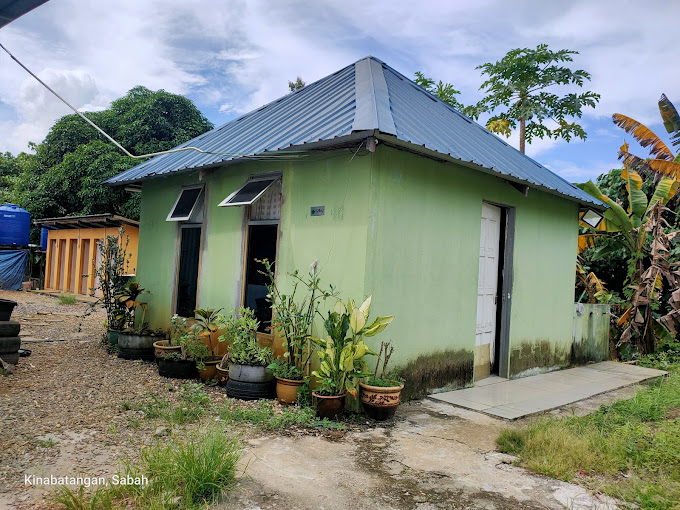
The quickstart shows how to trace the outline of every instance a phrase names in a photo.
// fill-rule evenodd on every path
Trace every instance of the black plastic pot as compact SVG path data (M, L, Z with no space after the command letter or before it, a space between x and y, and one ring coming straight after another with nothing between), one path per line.
M158 371L160 376L178 379L191 379L198 378L198 373L195 361L191 360L182 360L172 359L156 358L158 363Z
M17 303L14 301L4 299L0 299L0 321L9 321L11 317L12 312Z

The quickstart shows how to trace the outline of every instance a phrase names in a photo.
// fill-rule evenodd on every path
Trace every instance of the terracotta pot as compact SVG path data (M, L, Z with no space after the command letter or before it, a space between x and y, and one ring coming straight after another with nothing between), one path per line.
M290 405L296 403L297 399L297 392L299 387L303 384L304 380L293 380L277 377L276 393L279 403L286 405Z
M216 367L217 378L219 386L225 387L227 383L229 378L229 371L228 369L224 369L218 364Z
M164 355L175 353L182 354L182 346L178 345L169 345L169 340L160 340L153 343L154 350L156 357L160 357Z
M326 396L320 395L315 392L312 392L315 401L318 417L323 418L334 419L343 412L346 400L346 393L336 396Z
M214 360L208 360L203 362L205 368L198 370L201 380L205 382L211 380L216 377L217 373L217 366L221 361L221 359L216 359Z
M386 387L370 386L360 382L361 394L361 400L364 411L369 418L379 421L386 420L393 417L400 402L400 395L405 385L390 387Z

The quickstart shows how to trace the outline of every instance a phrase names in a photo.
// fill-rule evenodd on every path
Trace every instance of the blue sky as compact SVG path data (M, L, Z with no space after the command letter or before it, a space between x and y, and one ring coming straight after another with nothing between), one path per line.
M287 93L287 82L299 75L309 84L367 55L374 55L410 78L418 70L433 78L451 83L463 93L458 99L467 104L481 99L479 64L500 59L509 49L547 43L553 49L569 48L580 52L572 66L590 71L593 80L586 87L602 95L598 108L586 111L582 122L588 133L587 141L538 140L528 146L527 153L569 181L584 181L617 166L616 152L627 135L610 121L616 111L634 117L667 139L656 106L662 91L680 107L680 85L675 34L666 21L680 18L680 1L575 1L567 2L480 0L475 2L461 1L297 1L223 0L219 1L121 0L114 3L76 0L52 0L0 30L0 42L81 110L102 109L137 84L187 95L216 126ZM28 141L40 142L55 120L69 111L2 52L0 60L0 150L15 153L26 150ZM645 151L631 144L640 156ZM517 147L516 135L509 142Z

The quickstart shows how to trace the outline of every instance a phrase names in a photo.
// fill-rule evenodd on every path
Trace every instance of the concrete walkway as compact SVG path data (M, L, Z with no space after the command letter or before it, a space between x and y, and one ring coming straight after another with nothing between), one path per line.
M604 362L511 380L493 376L476 382L474 387L455 391L433 394L429 398L504 419L513 420L553 409L603 393L665 375L668 372L614 362Z

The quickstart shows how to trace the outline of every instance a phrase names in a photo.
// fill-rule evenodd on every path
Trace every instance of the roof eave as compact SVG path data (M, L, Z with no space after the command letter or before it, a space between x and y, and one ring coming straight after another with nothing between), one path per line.
M454 157L449 154L444 154L421 145L414 144L400 139L393 135L384 133L376 133L376 137L383 142L398 148L403 148L434 159L447 162L452 162L471 169L511 182L526 186L572 201L576 202L583 206L590 207L599 211L603 211L607 209L606 205L594 198L590 201L583 200L561 193L554 189L549 188L540 184L522 179L510 174L506 174L480 165L471 161L465 161Z

